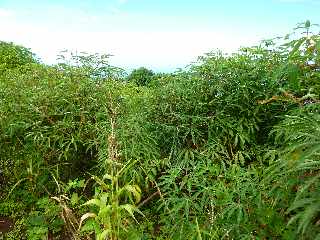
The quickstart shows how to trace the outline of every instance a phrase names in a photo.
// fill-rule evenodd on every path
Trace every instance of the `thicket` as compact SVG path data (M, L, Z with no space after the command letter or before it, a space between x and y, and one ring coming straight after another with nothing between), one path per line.
M320 239L320 37L317 26L306 21L285 37L264 41L258 46L243 48L231 55L212 51L187 68L171 74L155 74L145 69L139 69L128 77L122 69L109 65L108 55L88 54L75 55L64 53L60 58L60 63L52 66L42 64L27 48L4 42L0 42L0 218L13 221L14 225L9 231L0 233L7 239L304 239Z

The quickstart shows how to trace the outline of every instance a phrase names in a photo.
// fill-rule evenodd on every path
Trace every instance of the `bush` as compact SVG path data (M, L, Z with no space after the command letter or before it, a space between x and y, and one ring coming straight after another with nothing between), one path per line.
M16 45L12 43L8 43L6 42L0 41L0 71L2 72L8 69L15 69L31 63L37 63L38 61L33 53L28 49L22 46Z
M129 82L132 82L136 84L138 86L145 86L149 84L152 80L154 75L153 71L150 70L144 67L139 67L141 68L135 69L131 72L127 78L128 83Z

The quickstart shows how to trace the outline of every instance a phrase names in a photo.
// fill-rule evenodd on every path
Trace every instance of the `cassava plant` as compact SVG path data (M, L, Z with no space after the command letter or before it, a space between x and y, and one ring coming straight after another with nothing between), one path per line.
M125 163L121 162L119 145L115 134L117 126L118 107L115 104L109 92L109 102L108 111L110 119L110 126L111 128L109 136L107 137L108 153L108 158L105 159L105 169L109 170L104 175L102 179L96 176L92 177L99 186L96 190L95 197L86 202L84 205L93 205L98 208L97 212L92 212L84 214L81 218L80 227L87 218L94 218L97 224L95 228L96 239L99 240L110 239L115 240L120 239L123 234L123 230L126 230L131 218L137 223L134 213L137 212L142 215L142 213L135 204L139 203L141 196L141 191L139 186L128 183L124 185L120 185L120 179L125 171L127 171L134 165L134 161ZM89 224L83 224L82 229L88 230Z

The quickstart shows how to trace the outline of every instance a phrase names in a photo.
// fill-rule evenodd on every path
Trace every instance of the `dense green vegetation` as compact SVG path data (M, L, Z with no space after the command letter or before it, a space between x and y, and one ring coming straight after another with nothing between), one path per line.
M237 53L230 55L215 51L202 57L187 69L170 74L156 74L144 68L138 69L127 77L123 70L108 64L108 55L62 55L58 65L50 66L41 63L28 49L10 43L0 42L0 218L13 220L14 224L11 231L1 234L8 239L250 239L320 239L320 36L312 32L319 30L308 21L297 26L293 33L282 38L264 41L258 46L240 49Z

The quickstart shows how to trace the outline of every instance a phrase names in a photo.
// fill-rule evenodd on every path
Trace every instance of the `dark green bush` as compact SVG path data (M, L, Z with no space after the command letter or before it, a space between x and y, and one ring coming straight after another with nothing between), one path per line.
M135 69L128 75L127 80L128 82L132 82L136 84L138 86L145 86L149 84L152 80L155 74L154 75L153 71L148 69L144 67L139 67L141 68Z

